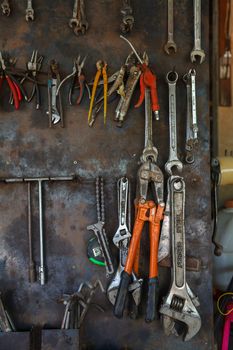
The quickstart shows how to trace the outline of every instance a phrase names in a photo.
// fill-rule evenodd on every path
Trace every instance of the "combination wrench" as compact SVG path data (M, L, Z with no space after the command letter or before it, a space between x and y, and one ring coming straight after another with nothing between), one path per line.
M177 51L177 46L174 40L174 1L172 0L168 0L168 38L167 42L164 47L165 52L169 55L171 52L176 53Z
M200 59L200 65L205 59L205 53L203 49L201 47L201 0L193 0L194 12L194 47L192 51L190 56L191 58L191 62L196 62L198 56Z
M123 15L121 26L120 24L120 29L123 34L126 34L132 31L133 26L134 22L133 11L131 4L131 0L123 0L121 11L122 17Z
M199 305L198 298L194 298L194 295L186 282L186 265L185 222L185 183L183 178L179 176L172 176L170 180L171 210L171 225L172 247L173 269L172 285L168 294L164 299L160 308L160 312L163 316L165 315L166 322L164 323L168 328L164 330L167 335L175 328L175 321L179 321L183 323L187 326L183 340L187 341L194 337L200 329L201 325L201 318L194 304Z
M167 73L166 80L168 84L169 88L169 133L170 139L169 158L165 165L165 169L168 174L172 176L172 168L176 167L179 172L183 169L183 165L181 161L178 159L177 150L177 130L176 109L176 83L178 79L178 75L176 71L171 71Z
M11 12L11 10L9 0L4 0L1 4L2 14L6 16L9 16Z
M86 18L85 9L85 0L75 0L74 3L73 11L73 15L69 22L69 26L73 29L75 35L84 34L86 33L89 27L89 25Z
M34 11L32 3L32 0L27 0L27 4L26 13L25 17L27 22L35 20L34 19Z

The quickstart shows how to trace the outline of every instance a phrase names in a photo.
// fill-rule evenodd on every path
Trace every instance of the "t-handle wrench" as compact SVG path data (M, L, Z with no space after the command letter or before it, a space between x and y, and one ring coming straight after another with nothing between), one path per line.
M35 20L34 19L34 10L32 4L32 0L27 0L27 4L26 13L25 17L27 22Z
M201 44L201 0L193 0L194 10L194 47L191 53L191 62L196 62L197 57L201 58L200 59L200 65L205 59L205 53L203 49L202 51Z
M175 42L174 41L174 4L173 0L168 0L168 38L167 42L164 47L165 52L169 55L171 52L176 53L177 51L177 46Z
M169 88L169 125L170 145L169 158L165 165L165 169L168 174L172 176L172 168L175 167L180 171L182 170L183 166L182 162L178 159L177 150L177 131L176 110L176 83L178 79L178 75L176 71L171 71L167 74L166 78Z

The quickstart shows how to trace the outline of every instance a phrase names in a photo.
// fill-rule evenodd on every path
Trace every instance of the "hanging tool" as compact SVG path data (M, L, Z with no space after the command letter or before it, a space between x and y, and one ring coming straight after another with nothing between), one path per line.
M200 64L202 64L205 59L205 53L201 46L201 0L193 0L194 14L194 47L191 53L191 61L192 63L196 62L197 58L201 59L199 60Z
M27 0L27 5L25 17L27 22L32 21L34 21L34 11L32 3L32 0Z
M18 110L20 106L20 102L22 101L22 96L20 87L18 82L7 70L4 59L3 58L1 50L0 53L0 63L1 67L0 78L0 90L1 88L5 77L5 79L6 79L13 96L14 104L16 110Z
M220 65L220 73L219 75L220 81L219 91L220 95L220 106L231 106L232 102L231 89L231 66L232 62L231 43L231 0L226 1L221 1L219 4L219 47L220 57L219 61Z
M96 224L90 225L86 229L89 230L93 231L98 240L99 246L102 252L104 259L106 271L106 276L107 278L114 273L114 271L112 259L108 241L105 229L105 219L104 196L104 187L103 178L97 177L96 182L96 196L97 216L97 220L98 220Z
M49 181L53 182L54 181L73 181L75 176L62 176L60 177L49 177L27 178L11 178L5 179L5 183L20 183L24 182L29 183L36 182L38 185L38 191L39 223L40 245L40 264L38 273L39 275L40 284L43 285L46 283L46 272L44 254L44 220L43 213L44 215L43 200L43 183ZM33 269L32 246L31 218L31 199L29 196L31 196L29 184L28 184L28 226L29 248L29 272L31 281L35 280L34 279L33 274L34 274Z
M106 293L100 280L97 280L94 284L87 282L81 283L79 287L77 292L71 295L65 294L59 301L65 305L65 309L64 316L62 322L61 329L80 329L81 326L90 307L90 306L94 306L99 312L104 312L104 310L99 304L93 303L93 299L99 287L102 293Z
M27 98L27 102L29 102L30 103L33 99L35 95L36 97L36 107L37 111L39 109L41 105L41 101L39 85L37 80L37 76L41 69L43 60L43 56L38 55L38 51L37 50L33 50L32 55L30 61L28 61L26 66L27 68L26 74L24 76L20 81L20 83L21 87L24 83L24 82L28 81L33 84L33 86L30 94ZM13 103L13 96L11 96L10 103Z
M3 0L1 4L2 13L3 15L8 16L10 15L11 11L9 0Z
M145 92L146 88L148 88L150 92L151 96L151 104L152 110L154 113L157 121L159 118L159 114L160 106L159 108L157 89L156 77L155 75L148 66L148 57L146 54L144 60L141 59L136 50L130 41L121 35L120 37L128 43L132 49L140 63L140 68L142 72L141 76L140 77L140 88L141 92L140 97L138 103L134 106L137 108L141 106L145 98Z
M107 114L107 106L108 86L107 67L107 63L103 61L100 60L96 63L97 71L94 81L92 90L92 94L90 104L88 116L88 124L90 125L95 98L97 87L99 83L101 76L103 76L104 86L104 124L106 124Z
M176 106L176 84L178 79L178 75L176 71L171 71L167 73L166 80L168 84L169 90L169 135L170 139L169 158L165 165L165 169L168 174L172 176L172 170L175 166L179 172L183 169L183 165L181 161L178 159L177 148L177 129Z
M28 182L28 233L29 251L29 281L30 283L34 283L36 280L36 270L35 263L33 257L33 252L32 233L32 217L31 198L31 182Z
M48 78L48 110L47 114L49 115L49 127L53 127L51 126L56 124L61 123L61 127L64 127L63 111L62 100L60 90L57 97L57 90L60 83L60 78L59 67L58 63L54 60L53 59L50 63L49 67ZM57 104L57 99L58 101L58 107Z
M182 322L186 327L184 336L184 340L187 341L194 337L200 329L201 325L201 319L195 305L199 305L198 299L194 295L186 282L186 263L185 232L185 183L183 178L179 176L171 176L170 180L171 212L171 225L172 247L173 266L172 281L172 285L168 294L164 299L160 308L160 312L164 318L164 330L166 335L173 333L176 321Z
M169 53L176 53L177 51L177 46L174 40L174 0L168 0L168 38L167 42L164 47L164 51L169 55L171 54Z
M120 26L120 31L121 29L122 34L126 34L132 31L134 22L133 11L131 3L131 0L122 0L122 4L121 13L123 17L122 18L122 22Z
M81 34L85 34L87 31L89 27L89 25L87 21L85 10L85 0L74 0L73 15L71 19L69 21L69 25L73 30L75 35L79 36Z
M184 75L183 80L184 81L186 85L187 95L187 104L186 137L186 142L185 146L186 154L185 159L186 163L190 164L194 163L195 159L194 154L194 149L198 142L198 130L197 119L196 96L196 73L195 69L190 69L188 73Z
M150 322L154 320L156 316L158 303L158 266L157 262L158 256L158 250L160 231L160 223L163 218L164 207L163 184L163 173L157 165L158 149L153 145L152 124L151 95L149 88L146 88L145 93L145 147L141 159L142 164L139 169L138 174L138 192L136 200L136 217L135 221L127 258L125 268L121 275L121 281L114 309L115 316L122 317L132 273L133 269L137 263L138 251L143 228L145 223L149 221L150 247L150 266L148 286L148 294L146 314L146 321ZM152 200L148 200L149 184L151 183L155 191L156 199L156 203Z
M107 296L110 302L115 305L117 294L121 280L121 275L124 270L127 257L128 251L131 235L130 231L131 221L131 216L130 209L131 211L130 198L130 187L129 180L125 177L118 180L117 186L118 190L118 212L119 226L112 240L119 250L119 263L118 268L107 290ZM141 299L141 295L142 279L138 279L133 271L132 276L132 282L130 283L128 291L132 301L131 306L130 314L131 318L136 318L138 309Z
M71 79L71 83L70 85L68 98L70 106L71 105L73 104L72 99L73 94L75 89L79 88L79 94L75 104L79 105L82 101L84 94L85 88L87 89L89 100L91 97L91 95L89 86L86 80L85 73L84 75L83 69L86 59L87 56L85 56L81 63L81 57L80 55L74 60L73 71L73 72L63 79L60 83L57 89L56 95L58 96L61 88L65 82L66 82L70 79Z
M226 307L226 313L224 325L222 341L222 345L221 350L229 350L231 328L231 326L233 323L233 302L229 302Z

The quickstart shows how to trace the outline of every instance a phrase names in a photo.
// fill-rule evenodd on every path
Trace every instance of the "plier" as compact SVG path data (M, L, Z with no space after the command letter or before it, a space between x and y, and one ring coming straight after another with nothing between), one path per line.
M77 104L79 105L82 101L84 94L85 89L86 87L88 94L90 100L91 96L90 89L89 87L84 73L83 70L87 56L86 55L82 61L81 60L81 56L79 55L74 61L73 70L71 74L70 74L62 80L58 87L57 92L57 96L59 93L59 91L62 86L67 80L71 79L68 98L70 106L71 105L73 104L72 97L75 89L79 89L80 90L76 103Z
M39 109L40 107L41 102L39 86L37 81L36 78L37 74L40 70L42 65L43 60L43 56L38 56L38 51L36 50L35 49L32 53L31 59L28 63L27 61L27 71L26 75L21 81L22 84L30 75L33 81L33 87L31 93L31 94L28 98L28 103L29 101L30 103L36 94L36 109Z
M96 64L97 70L94 81L92 90L92 94L90 104L88 116L88 124L90 125L91 120L92 118L92 114L95 98L96 93L97 89L101 76L103 76L104 90L104 124L106 124L107 112L107 108L108 90L108 86L107 67L107 63L103 61L99 60Z
M1 66L0 81L0 88L1 88L5 77L5 80L6 78L9 87L12 93L14 102L15 109L18 110L20 106L20 101L22 100L22 96L19 84L15 78L7 71L4 59L3 58L1 50L0 52L0 62Z
M135 106L136 108L140 107L145 99L145 91L147 87L150 91L151 99L151 106L157 120L159 119L159 112L160 108L158 100L157 85L157 80L156 76L148 66L149 62L147 54L144 59L141 59L136 50L130 41L123 36L121 34L120 37L121 38L127 42L130 46L138 59L140 63L140 68L142 72L141 76L140 77L140 91L141 91L139 99L136 105Z

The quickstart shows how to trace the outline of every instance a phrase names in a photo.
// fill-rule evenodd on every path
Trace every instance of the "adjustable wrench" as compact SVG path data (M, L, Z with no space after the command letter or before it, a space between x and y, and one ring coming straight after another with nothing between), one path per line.
M9 16L11 12L9 1L10 0L3 0L3 2L1 4L2 14L6 16Z
M121 10L121 14L123 15L122 22L120 26L120 29L123 34L126 34L132 31L133 26L134 22L133 11L131 4L131 0L123 0L123 2Z
M168 322L163 323L169 328L165 328L165 333L167 334L171 333L174 328L175 322L176 320L184 323L188 327L184 336L184 340L187 341L194 337L198 332L201 326L201 318L192 300L193 294L186 282L186 260L185 237L185 228L184 224L185 216L185 183L183 178L178 176L172 176L170 180L171 188L171 224L172 246L173 268L173 277L171 289L168 294L164 299L160 308L160 313L165 316L166 321L170 320L170 325L168 326ZM196 304L198 300L194 298Z
M172 168L176 166L177 170L181 171L183 167L182 162L178 159L177 150L177 131L176 110L176 83L178 79L178 75L176 71L171 71L167 73L166 80L168 84L169 88L169 129L170 141L169 158L165 165L165 169L168 174L172 176Z
M173 0L168 0L168 38L167 42L164 47L165 52L169 55L171 52L176 53L177 51L177 46L175 42L174 41L174 4Z
M73 11L73 15L69 22L70 29L71 27L76 35L78 36L80 34L85 34L88 29L89 25L86 18L85 9L85 0L75 0L74 3Z
M113 238L114 244L118 247L119 251L119 265L114 277L108 288L107 293L108 299L114 306L121 279L121 275L124 270L127 257L128 253L128 249L131 236L131 234L128 227L130 227L130 197L129 180L126 178L121 178L118 182L118 206L119 226ZM132 282L129 286L128 290L130 293L134 302L134 306L131 311L131 316L135 318L137 315L137 308L141 300L141 292L142 280L137 278L133 272L132 277ZM127 222L127 216L128 218L128 225Z
M26 13L25 17L27 22L35 20L34 19L34 10L32 4L32 0L27 0L27 4Z
M202 51L201 44L201 0L193 0L194 12L194 47L191 53L191 62L196 62L197 57L201 58L200 59L200 65L205 59L205 53L203 49Z

